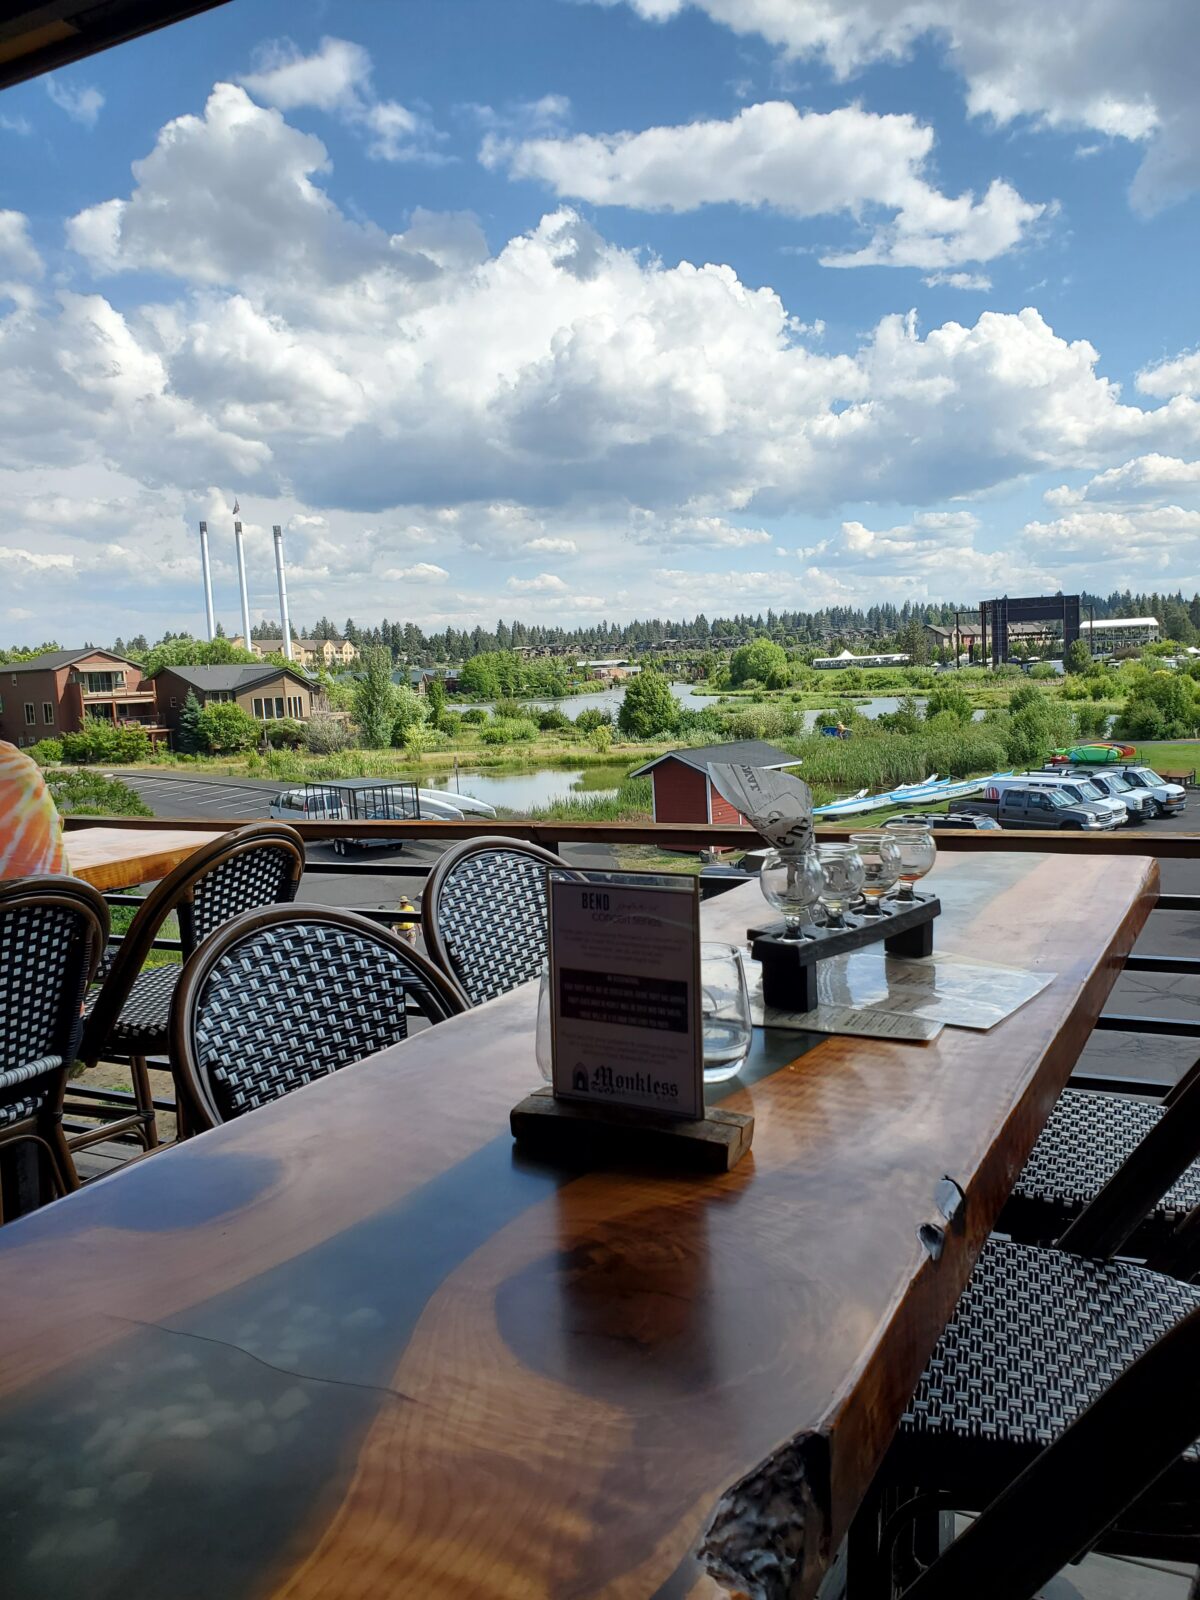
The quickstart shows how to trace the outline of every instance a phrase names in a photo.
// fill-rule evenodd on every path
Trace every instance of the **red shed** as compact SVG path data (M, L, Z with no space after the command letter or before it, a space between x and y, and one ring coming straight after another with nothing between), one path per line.
M748 740L672 751L636 770L631 776L651 775L653 788L653 817L657 823L690 823L707 822L722 825L748 825L745 818L724 800L711 783L708 771L709 763L745 764L773 771L799 765L799 760L764 741Z

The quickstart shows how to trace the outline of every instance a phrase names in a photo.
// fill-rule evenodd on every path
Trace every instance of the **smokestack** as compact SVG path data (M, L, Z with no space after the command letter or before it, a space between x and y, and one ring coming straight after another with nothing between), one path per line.
M208 638L211 643L215 636L215 624L210 564L207 521L200 521L199 525L202 568Z
M239 578L244 648L251 648L251 628L249 612L242 523L235 519L234 528L237 563Z
M283 645L283 651L286 659L292 661L293 655L287 599L283 549L283 537L280 525L273 525L273 531Z

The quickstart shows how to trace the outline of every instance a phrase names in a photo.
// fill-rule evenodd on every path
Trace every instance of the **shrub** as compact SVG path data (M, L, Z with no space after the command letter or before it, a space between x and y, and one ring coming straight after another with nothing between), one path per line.
M68 762L80 764L102 763L109 764L127 764L146 760L150 753L151 741L144 728L136 724L116 725L102 719L87 717L80 731L63 735L62 741L63 755Z
M298 749L305 743L305 729L299 721L285 718L269 722L266 727L266 736L268 744L274 749Z
M535 720L540 731L544 732L569 730L573 725L571 721L559 707L550 707L535 712Z
M1082 738L1091 738L1103 736L1106 732L1108 721L1108 711L1102 706L1087 702L1075 708L1073 715L1077 734Z
M199 735L206 750L213 754L231 754L253 749L261 737L262 724L234 702L215 702L203 708L198 725Z
M354 743L352 730L344 719L325 713L316 713L310 719L304 729L305 746L312 754L321 756L337 754L350 748Z
M45 738L28 747L26 753L41 767L60 765L64 759L63 742L56 738Z
M930 722L937 717L945 715L960 723L969 723L972 719L972 707L970 698L964 689L952 683L938 683L929 693L925 710L925 719Z
M59 813L73 812L94 815L131 816L154 816L153 810L136 793L119 780L105 778L93 772L62 770L48 772L46 776L47 785ZM68 837L68 859L70 841Z
M630 681L624 693L618 716L618 725L622 733L635 739L650 739L657 735L674 731L679 715L678 704L665 677L655 669L645 668L639 675Z
M481 725L488 721L488 713L484 708L474 707L463 711L460 716L463 724ZM588 715L587 711L583 715Z
M438 730L452 738L459 733L462 724L465 719L463 714L450 709L446 709L439 716L437 726Z
M481 738L485 744L497 746L530 741L536 738L538 731L536 724L529 718L501 717L495 718L484 726L481 731Z
M612 712L593 707L589 707L582 710L574 720L575 728L584 733L589 733L602 726L612 726L613 721Z
M1049 662L1037 662L1030 668L1029 677L1036 680L1049 680L1056 679L1059 675L1057 669Z
M602 724L593 729L588 737L591 745L594 750L601 754L607 753L611 748L613 740L612 730L610 726Z

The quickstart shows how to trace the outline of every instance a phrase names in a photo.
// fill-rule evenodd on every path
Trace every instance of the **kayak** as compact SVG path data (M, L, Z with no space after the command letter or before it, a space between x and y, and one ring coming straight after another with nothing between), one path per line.
M863 791L858 795L814 807L814 816L826 818L840 816L862 815L900 805L916 805L927 806L964 798L980 793L987 784L999 778L1012 776L1011 771L980 778L957 780L931 778L920 784L899 786L885 793L872 796Z
M449 807L458 813L460 818L466 815L477 815L486 818L494 818L496 814L495 808L489 804L467 795L445 790L419 789L418 794L423 812L431 817L437 815L442 808Z
M1052 760L1058 763L1105 764L1121 763L1136 759L1136 750L1134 746L1122 743L1097 741L1092 743L1055 751Z

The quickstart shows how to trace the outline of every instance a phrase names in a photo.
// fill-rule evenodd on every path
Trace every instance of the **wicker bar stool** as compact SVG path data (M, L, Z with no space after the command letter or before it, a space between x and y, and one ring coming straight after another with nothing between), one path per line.
M1051 1243L1078 1217L1152 1130L1172 1113L1200 1070L1198 1061L1161 1102L1135 1096L1067 1089L1059 1099L1015 1185L997 1228L1030 1243ZM1149 1255L1159 1251L1187 1214L1200 1204L1200 1161L1187 1166L1129 1239L1130 1254Z
M99 892L80 880L57 876L18 879L0 883L0 1147L33 1140L48 1157L54 1184L60 1194L76 1189L79 1183L60 1122L65 1078L75 1059L82 1026L81 1008L87 985L102 957L109 929L109 911ZM3 1218L3 1197L0 1193L0 1222Z
M186 963L171 1005L171 1056L178 1094L187 1107L188 1134L221 1124L407 1038L409 1007L436 1024L467 1009L455 985L428 960L395 933L351 911L294 904L244 913L211 937Z
M242 911L294 899L304 867L304 847L298 833L280 822L251 823L205 844L151 890L141 905L90 1002L80 1057L89 1067L110 1051L130 1057L135 1106L131 1114L104 1091L68 1084L65 1112L103 1118L100 1126L68 1139L73 1151L126 1132L133 1131L148 1150L159 1144L147 1058L167 1051L171 998L182 970L178 964L143 969L144 962L167 917L177 915L184 961L216 930Z
M471 1006L477 1006L537 977L547 956L547 912L544 868L567 866L558 856L536 845L496 836L482 836L446 850L430 874L422 900L422 933L433 960L453 977Z
M1191 1076L1168 1112L1158 1119L1052 1249L994 1237L985 1243L970 1281L912 1397L875 1488L876 1505L907 1496L882 1533L875 1582L862 1585L863 1595L894 1596L900 1536L933 1506L982 1512L978 1523L903 1594L917 1600L944 1600L967 1594L982 1600L1031 1600L1062 1567L1090 1549L1200 1564L1200 1386L1194 1379L1200 1352L1200 1287L1188 1281L1200 1267L1200 1206L1175 1228L1154 1267L1115 1258L1196 1157L1200 1144L1200 1077ZM1034 1529L1020 1523L1041 1512Z

